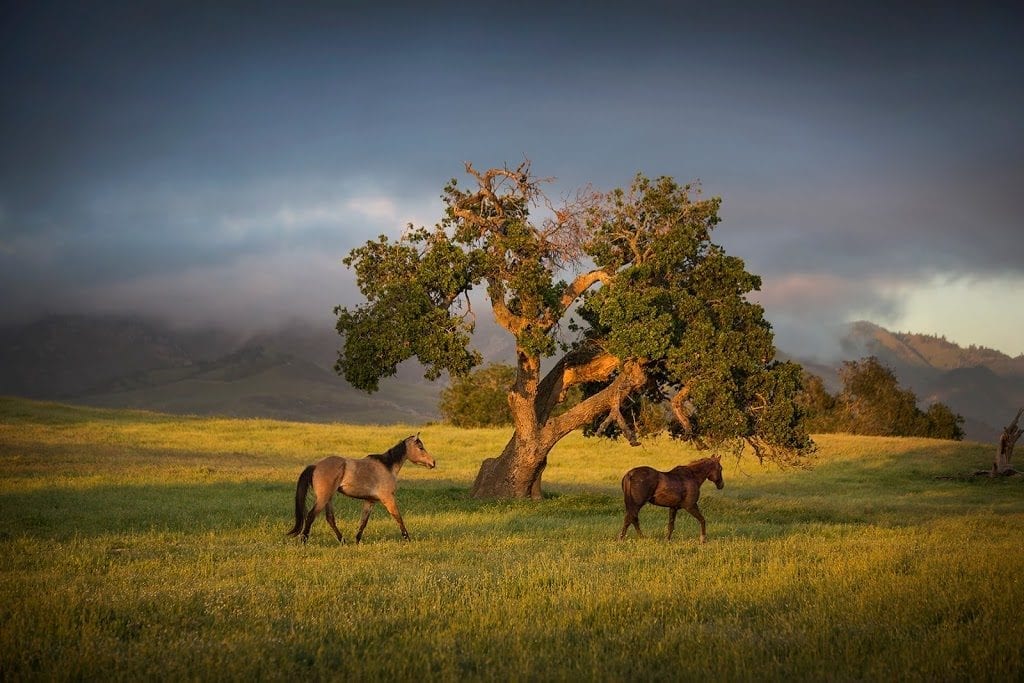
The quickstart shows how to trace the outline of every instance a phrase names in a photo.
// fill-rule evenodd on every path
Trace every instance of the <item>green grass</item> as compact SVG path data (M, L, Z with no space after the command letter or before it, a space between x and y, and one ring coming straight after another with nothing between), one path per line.
M296 424L261 420L224 420L81 408L0 398L0 680L156 679L627 680L1020 680L1024 674L1024 650L1019 631L1024 584L1021 578L1024 482L959 476L986 467L994 447L915 439L821 436L819 461L813 470L783 472L748 461L726 463L726 489L705 488L702 506L708 519L709 543L697 544L697 524L681 513L673 541L663 541L666 511L647 507L640 516L649 538L615 542L622 516L618 479L638 463L665 468L700 455L668 440L637 448L573 435L557 446L544 479L548 497L540 503L475 501L466 493L481 459L499 452L509 432L425 426L420 435L439 463L436 471L405 466L398 498L414 541L402 543L396 526L382 510L375 511L362 545L338 545L321 518L306 547L287 537L296 476L304 465L330 452L358 455L382 451L419 427ZM338 498L339 524L350 537L358 520L359 502Z

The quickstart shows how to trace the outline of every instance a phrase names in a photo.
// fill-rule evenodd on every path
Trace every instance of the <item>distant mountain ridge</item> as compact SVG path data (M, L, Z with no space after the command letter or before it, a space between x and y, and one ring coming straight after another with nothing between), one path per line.
M964 348L940 336L898 332L892 332L876 324L865 321L859 321L851 324L849 332L842 341L843 349L860 353L866 350L877 356L886 358L912 367L925 367L945 371L967 368L984 367L1000 375L1024 375L1024 353L1014 358L997 350L974 345Z
M439 419L438 399L445 382L428 382L417 363L402 364L396 377L382 380L380 392L366 394L350 386L332 370L340 339L329 324L294 323L256 334L244 335L218 328L180 329L158 321L135 316L52 315L26 325L0 327L0 393L100 406L148 409L172 413L274 418L303 421L336 421L356 424L421 423ZM965 417L965 429L969 439L994 441L1005 423L1024 402L1024 355L1013 358L994 350L977 347L963 348L937 336L893 332L864 321L852 324L840 344L844 358L854 360L873 354L893 370L902 385L915 391L923 406L940 400ZM508 336L493 324L482 324L475 341L487 361L512 362ZM831 391L837 391L839 362L833 364L796 358L807 370L822 376Z
M419 423L438 419L437 398L441 387L417 377L414 368L401 367L398 378L381 381L381 391L368 395L349 386L332 369L339 339L331 327L317 328L305 323L294 323L276 330L247 336L214 328L178 329L158 321L135 316L50 315L27 325L0 327L0 393L100 406L147 409L173 413L273 418L306 421L335 421L362 424L385 423Z
M844 357L852 360L872 355L893 370L902 385L912 389L922 403L942 402L965 418L965 430L969 439L985 441L997 440L1003 426L1024 403L1024 354L1014 358L996 350L978 346L962 347L939 336L897 332L893 332L867 321L852 323L841 342Z

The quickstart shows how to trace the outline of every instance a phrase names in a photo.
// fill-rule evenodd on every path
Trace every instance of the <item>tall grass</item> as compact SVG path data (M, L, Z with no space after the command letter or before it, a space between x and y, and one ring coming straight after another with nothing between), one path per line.
M0 678L7 680L267 679L764 680L1020 680L1024 672L1019 616L1024 597L1021 577L1024 482L958 476L988 464L992 446L911 439L823 436L815 469L783 472L748 461L726 463L726 489L703 491L710 542L698 545L696 523L682 513L672 542L664 542L665 510L645 507L640 520L649 538L615 542L623 515L617 481L628 467L647 463L663 469L703 455L668 440L636 448L572 435L557 446L544 477L548 497L541 502L475 501L466 494L481 459L499 452L509 432L410 426L363 427L177 417L0 399ZM409 465L401 473L399 502L414 541L402 543L396 526L382 510L374 513L362 545L339 546L321 519L305 547L287 537L296 476L303 466L328 453L379 453L416 430L439 463L432 472ZM341 529L350 536L358 518L358 501L336 500Z

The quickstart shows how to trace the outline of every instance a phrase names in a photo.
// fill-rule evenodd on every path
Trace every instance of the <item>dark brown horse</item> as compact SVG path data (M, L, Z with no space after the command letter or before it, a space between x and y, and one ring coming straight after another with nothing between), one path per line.
M638 536L643 537L638 520L638 513L646 503L669 508L669 514L667 538L671 538L674 528L676 514L680 508L684 509L700 522L700 543L706 542L706 522L698 507L701 485L706 479L714 482L719 490L725 486L722 476L721 456L696 460L686 465L680 465L667 472L662 472L646 466L637 467L628 471L622 479L625 507L625 519L618 539L623 540L631 523L636 529Z
M300 535L304 544L308 538L311 525L321 510L325 511L326 519L339 541L344 543L344 539L337 526L331 501L335 491L364 501L361 521L355 536L356 543L360 542L374 504L381 502L397 523L405 540L409 540L409 535L400 514L395 496L397 474L406 460L432 469L437 465L416 434L403 440L383 454L372 454L360 459L329 456L305 468L298 479L295 500L295 523L288 535ZM307 514L304 501L311 486L315 494L315 503Z

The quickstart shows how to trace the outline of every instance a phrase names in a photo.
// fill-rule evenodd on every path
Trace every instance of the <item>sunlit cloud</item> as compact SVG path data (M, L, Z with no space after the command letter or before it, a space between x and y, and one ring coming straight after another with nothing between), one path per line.
M268 234L296 235L308 230L318 228L334 228L339 229L350 224L355 215L344 199L335 201L290 202L273 209L253 212L233 213L219 219L219 238L227 240L243 240L249 237Z
M344 204L348 210L374 220L384 222L396 220L399 214L399 210L394 200L385 196L368 196L364 197L354 197L347 200Z

